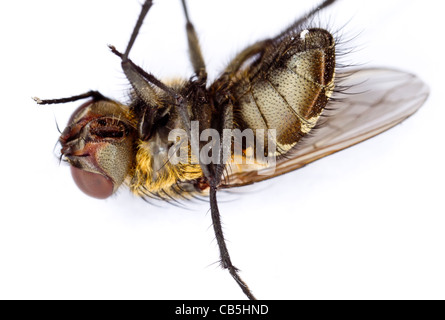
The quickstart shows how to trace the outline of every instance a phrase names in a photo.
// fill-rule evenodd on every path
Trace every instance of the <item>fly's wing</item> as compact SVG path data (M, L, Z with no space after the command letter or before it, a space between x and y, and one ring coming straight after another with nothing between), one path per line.
M221 187L226 188L246 185L271 178L299 168L309 163L331 154L349 147L379 134L398 124L413 114L420 108L427 98L429 93L428 86L414 75L401 71L389 69L363 69L341 73L336 76L340 85L340 92L336 92L325 110L316 127L309 133L290 151L286 155L277 161L275 170L267 169L258 170L248 166L230 166L225 180Z

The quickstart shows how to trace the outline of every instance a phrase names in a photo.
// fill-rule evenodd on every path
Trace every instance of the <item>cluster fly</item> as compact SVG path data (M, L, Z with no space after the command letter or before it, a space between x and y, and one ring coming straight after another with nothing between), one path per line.
M146 0L125 51L110 46L111 51L120 59L123 71L132 87L129 104L123 104L94 91L62 99L42 100L35 98L38 104L54 104L89 99L73 113L59 139L62 157L70 164L72 176L79 188L89 196L102 199L110 196L122 185L127 185L134 194L168 201L205 195L209 196L213 226L219 250L221 267L227 269L246 296L251 299L255 297L232 262L224 238L217 201L217 191L246 185L272 178L299 168L311 162L366 140L396 125L417 111L429 94L425 84L412 74L390 69L340 69L336 57L336 43L332 34L326 30L309 26L311 18L336 0L326 0L275 37L259 41L241 51L227 66L213 83L208 83L206 68L194 27L190 20L185 1L181 0L185 17L190 59L195 74L188 80L177 79L169 82L162 81L133 62L129 55L146 16L152 5L152 0Z

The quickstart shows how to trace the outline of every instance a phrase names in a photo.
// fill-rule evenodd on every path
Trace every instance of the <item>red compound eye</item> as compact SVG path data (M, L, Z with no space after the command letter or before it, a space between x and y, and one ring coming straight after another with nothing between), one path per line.
M111 179L104 176L100 174L90 172L71 166L71 170L72 176L75 182L81 191L92 197L100 199L104 199L109 197L113 192L114 187Z

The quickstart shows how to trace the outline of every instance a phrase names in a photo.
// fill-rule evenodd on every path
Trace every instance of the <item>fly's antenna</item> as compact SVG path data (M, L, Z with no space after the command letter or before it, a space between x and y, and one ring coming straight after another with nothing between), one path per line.
M107 100L107 98L103 96L100 92L96 91L88 91L88 92L78 95L65 98L53 99L41 99L37 97L32 98L36 103L40 105L53 104L59 104L77 101L78 100L89 98L93 98L94 101Z

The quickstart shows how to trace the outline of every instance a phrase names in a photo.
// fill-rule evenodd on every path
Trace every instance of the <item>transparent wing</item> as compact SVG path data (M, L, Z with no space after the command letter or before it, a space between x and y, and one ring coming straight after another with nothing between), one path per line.
M277 160L276 168L272 173L271 169L254 170L247 166L230 166L225 180L221 187L226 188L246 185L278 176L301 167L316 160L356 144L379 134L398 124L416 112L428 98L429 90L425 83L414 75L399 70L372 68L345 72L338 75L340 92L335 93L333 101L329 103L324 113L325 117L319 120L319 124L285 157ZM267 170L272 174L267 174Z

